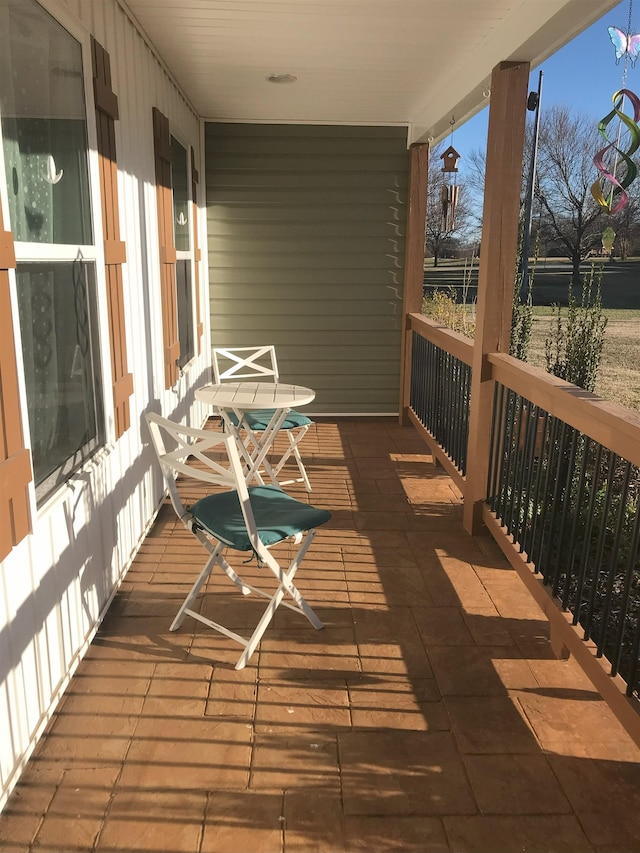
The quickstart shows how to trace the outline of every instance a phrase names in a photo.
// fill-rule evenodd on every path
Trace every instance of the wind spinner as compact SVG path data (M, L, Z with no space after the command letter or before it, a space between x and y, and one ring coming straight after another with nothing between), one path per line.
M640 52L640 34L631 34L632 0L630 0L628 23L626 32L617 27L608 27L608 32L615 51L616 64L623 60L622 87L612 95L613 109L598 122L598 130L606 145L595 154L593 161L599 173L599 178L591 185L591 193L597 203L611 216L624 208L630 199L627 190L637 175L637 168L631 157L640 145L640 99L630 90L626 88L627 66L629 61L633 68ZM617 119L617 137L614 142L608 135L609 125ZM624 103L626 97L633 108L633 118L624 112ZM624 151L622 145L623 128L627 130ZM606 195L604 189L608 183L610 187Z

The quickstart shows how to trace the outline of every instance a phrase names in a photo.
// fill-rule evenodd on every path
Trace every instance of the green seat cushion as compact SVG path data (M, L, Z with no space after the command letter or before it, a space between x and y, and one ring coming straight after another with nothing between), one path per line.
M267 427L274 413L275 409L264 409L258 410L246 411L243 418L252 431L264 431ZM309 418L301 413L294 410L290 410L287 415L280 428L285 430L310 425L312 422Z
M239 423L239 419L238 418L235 414L234 412L228 412L227 415L232 424L237 427Z
M267 547L282 540L326 523L332 517L330 512L299 501L272 485L248 487L249 497L260 539ZM220 541L239 551L253 551L245 524L236 490L208 496L193 504L190 513L200 526Z

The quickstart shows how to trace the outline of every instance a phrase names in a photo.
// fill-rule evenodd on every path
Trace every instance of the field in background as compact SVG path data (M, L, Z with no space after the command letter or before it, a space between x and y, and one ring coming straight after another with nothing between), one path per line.
M592 266L602 267L602 299L604 308L617 309L640 309L640 259L610 262L601 260L587 261L582 264L583 275L589 275ZM561 259L543 259L536 261L534 272L533 301L535 305L567 304L567 296L571 273L571 267L568 261ZM460 294L465 280L469 284L468 301L472 300L477 292L478 259L475 258L472 266L470 259L447 259L439 261L438 267L433 267L433 259L425 259L424 286L430 289L436 288L443 290L452 287Z
M603 265L602 294L604 312L608 319L602 360L598 376L597 393L603 397L640 411L640 258L624 262L594 262ZM545 341L551 331L553 304L566 305L570 271L570 264L564 260L549 259L538 261L535 271L533 296L534 316L529 362L545 369ZM466 296L467 312L474 314L473 303L476 297L478 260L471 266L470 261L446 259L434 268L432 259L425 259L425 284L429 291L435 289L446 291L453 287L462 302L461 292L465 283L469 285ZM585 274L589 273L592 262L584 262L583 269Z

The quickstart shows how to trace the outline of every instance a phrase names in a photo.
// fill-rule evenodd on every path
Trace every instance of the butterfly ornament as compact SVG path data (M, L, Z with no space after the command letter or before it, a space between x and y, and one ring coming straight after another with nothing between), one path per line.
M633 68L640 52L640 34L636 34L626 33L618 27L610 26L608 32L612 43L615 49L616 63L617 65L623 57L628 57Z

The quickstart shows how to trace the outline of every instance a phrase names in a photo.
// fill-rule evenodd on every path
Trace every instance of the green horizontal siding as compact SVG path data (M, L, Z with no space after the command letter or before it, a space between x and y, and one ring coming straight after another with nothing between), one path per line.
M303 305L306 313L320 318L324 314L334 319L337 312L348 317L356 315L364 315L370 317L382 318L381 323L388 317L389 310L387 304L379 300L367 299L347 301L336 298L332 300L322 299L302 299L298 304ZM291 300L279 297L278 299L271 299L267 307L256 306L253 310L258 312L262 315L266 312L274 316L288 315ZM217 307L219 318L226 316L232 318L236 316L235 299L219 299ZM244 313L251 313L248 306ZM251 302L255 297L255 293L252 297Z
M275 343L282 379L315 388L317 398L308 410L315 412L396 413L399 405L399 368L402 327L402 293L408 162L405 128L251 125L207 123L205 128L208 241L212 345L225 346Z
M241 262L246 264L246 258L238 258L238 265L234 267L216 268L212 265L210 270L215 270L215 282L212 282L212 288L218 284L225 287L230 296L235 296L235 289L230 291L228 285L246 285L250 287L273 284L286 285L294 284L299 288L303 277L307 284L317 286L321 285L325 288L364 285L388 285L391 278L391 283L397 285L401 280L402 269L397 276L391 277L386 270L354 269L333 271L329 281L325 270L319 269L300 271L296 269L286 269L276 270L266 267L257 267L240 266ZM304 296L305 290L299 295Z

